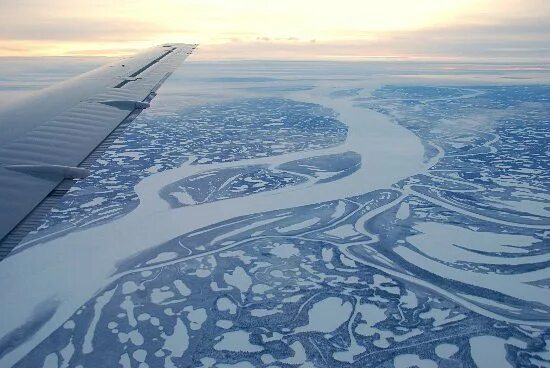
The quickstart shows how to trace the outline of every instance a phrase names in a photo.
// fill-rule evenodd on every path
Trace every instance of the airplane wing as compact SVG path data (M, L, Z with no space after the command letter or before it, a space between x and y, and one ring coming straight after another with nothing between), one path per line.
M149 107L149 102L159 87L197 46L186 44L164 44L104 66L74 78L37 92L0 108L0 260L4 258L27 233L35 228L44 213L54 204L56 199L69 189L73 179L88 175L87 164L99 156L101 148L116 138L117 132L132 121L143 109Z

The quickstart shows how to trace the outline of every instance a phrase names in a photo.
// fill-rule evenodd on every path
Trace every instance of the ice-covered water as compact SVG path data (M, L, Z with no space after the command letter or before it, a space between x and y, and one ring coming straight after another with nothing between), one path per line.
M153 107L141 116L96 164L93 176L81 181L50 214L39 231L31 235L0 267L0 283L6 303L0 305L0 361L2 366L133 366L146 367L303 366L426 366L535 366L548 364L550 196L548 146L550 86L539 85L466 84L396 83L393 76L373 78L358 64L326 65L333 75L323 75L319 65L283 63L254 67L238 64L190 64L164 86Z

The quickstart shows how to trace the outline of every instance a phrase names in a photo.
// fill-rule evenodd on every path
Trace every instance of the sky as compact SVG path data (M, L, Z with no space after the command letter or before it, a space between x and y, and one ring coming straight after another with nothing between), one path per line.
M333 59L355 60L384 58L458 60L550 61L550 0L276 0L158 0L154 1L132 0L0 0L0 56L117 56L131 54L144 47L167 42L200 43L200 50L194 58L199 60L248 59Z

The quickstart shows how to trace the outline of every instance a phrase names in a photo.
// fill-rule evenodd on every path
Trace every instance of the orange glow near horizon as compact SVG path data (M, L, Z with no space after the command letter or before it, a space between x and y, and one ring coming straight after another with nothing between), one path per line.
M424 52L416 52L392 46L408 34L423 34L442 29L495 24L504 19L521 19L540 16L536 9L545 3L539 0L532 0L530 5L520 0L390 0L342 0L336 1L302 0L257 1L251 0L159 0L155 2L135 0L109 1L76 0L71 2L51 0L45 8L31 0L9 6L0 17L0 56L118 56L130 54L145 47L166 42L200 43L204 51L199 53L199 58L255 58L284 56L297 58L370 57L417 57L430 56ZM321 45L337 45L342 49L336 53ZM544 6L543 16L549 6ZM357 46L368 45L365 49Z

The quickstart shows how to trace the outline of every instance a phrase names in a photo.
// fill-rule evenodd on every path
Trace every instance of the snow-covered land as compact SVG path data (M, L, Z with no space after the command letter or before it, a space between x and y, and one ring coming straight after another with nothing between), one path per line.
M161 89L155 102L98 161L91 176L79 182L42 224L0 266L0 288L3 298L0 307L0 367L251 367L262 366L295 367L353 366L417 367L457 366L502 367L549 365L550 166L548 148L550 86L542 85L509 86L500 82L477 84L468 79L412 80L391 75L371 77L364 64L274 63L269 67L247 63L186 65Z

